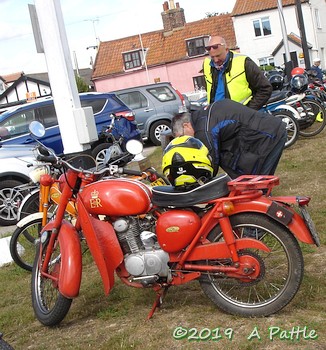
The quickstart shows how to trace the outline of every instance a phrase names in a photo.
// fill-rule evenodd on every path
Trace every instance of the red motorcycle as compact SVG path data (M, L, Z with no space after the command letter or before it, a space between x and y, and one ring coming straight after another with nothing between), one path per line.
M152 189L141 181L120 177L124 173L131 174L128 170L112 165L100 170L88 170L78 169L54 155L46 159L66 169L64 181L60 183L62 193L55 217L41 231L40 242L32 273L32 303L36 317L43 325L52 326L60 323L69 311L73 298L77 297L80 290L82 271L81 237L85 240L102 278L105 295L109 294L114 285L114 272L128 286L153 289L157 296L148 318L152 316L169 287L181 285L194 280L198 280L205 294L221 309L228 313L247 317L256 316L266 316L277 312L286 306L296 294L302 281L304 262L298 241L319 246L319 238L306 207L310 201L310 197L273 197L270 190L280 182L277 176L242 176L232 181L226 174L220 175L202 186L183 192L171 186L157 186ZM76 221L74 225L64 219L68 202L76 204ZM109 178L103 179L103 173L109 174Z

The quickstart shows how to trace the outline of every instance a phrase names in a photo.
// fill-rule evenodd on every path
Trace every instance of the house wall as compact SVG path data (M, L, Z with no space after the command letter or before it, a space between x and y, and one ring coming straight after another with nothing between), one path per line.
M193 77L200 76L203 74L198 72L201 70L204 56L191 59L187 61L174 63L163 66L156 67L148 69L148 78L145 70L135 71L131 74L126 73L123 75L94 81L96 91L101 92L107 92L140 85L153 84L157 78L161 82L168 81L182 93L194 91Z
M249 14L233 18L234 26L237 42L241 52L248 55L258 64L258 58L271 57L271 54L282 39L282 32L280 22L279 13L277 9ZM314 24L312 17L312 7L314 6L319 8L321 15L324 13L324 17L320 19L323 21L323 32L326 28L326 8L322 0L312 0L313 6L306 4L302 4L302 10L307 41L312 44L315 51L318 46L318 38L324 38L324 34L321 30L321 34L317 37ZM293 33L300 36L300 32L297 25L296 6L283 7L283 14L285 21L286 30L287 34ZM256 38L255 36L252 21L266 16L269 17L271 26L272 34L268 36ZM279 65L283 64L283 58L284 48L282 48L280 53L275 58L275 64ZM302 52L302 50L299 46L290 48L290 51ZM314 54L312 51L311 53L312 57Z
M33 82L27 80L22 82L13 90L0 100L0 104L4 104L18 101L27 99L27 92L31 92L30 93L34 92L36 93L36 97L40 97L46 95L50 95L51 91L49 87L45 85L39 85Z

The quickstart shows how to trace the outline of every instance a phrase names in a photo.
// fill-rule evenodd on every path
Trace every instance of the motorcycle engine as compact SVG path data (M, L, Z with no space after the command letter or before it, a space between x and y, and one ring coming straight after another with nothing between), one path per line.
M140 282L145 286L150 286L161 278L164 277L169 277L170 269L168 265L169 259L169 254L162 250L157 241L156 234L148 230L152 227L150 218L141 219L137 217L124 217L116 220L113 224L114 229L116 233L124 254L124 260L126 269L132 277L131 280L136 282Z

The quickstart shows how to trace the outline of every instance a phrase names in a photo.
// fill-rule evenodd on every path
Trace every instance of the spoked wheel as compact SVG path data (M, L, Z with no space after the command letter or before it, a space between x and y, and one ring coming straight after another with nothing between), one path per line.
M57 241L53 250L47 273L51 278L42 275L41 269L48 246L43 247L41 254L38 246L32 272L32 281L31 288L33 309L38 320L43 324L47 326L53 326L59 324L67 314L71 306L72 300L65 297L58 291L58 284L61 268L61 256L59 242Z
M301 118L299 121L299 125L300 129L299 133L301 136L308 137L314 136L318 134L325 128L326 124L326 118L325 113L326 115L325 109L322 104L317 101L313 100L309 100L305 99L301 103L299 108L297 108L300 112Z
M287 140L285 144L284 148L287 148L291 146L295 143L298 138L299 134L299 124L297 120L293 115L291 112L285 111L277 111L272 113L274 116L282 119L282 121L286 124L287 136Z
M261 241L271 249L269 253L259 250L247 249L240 252L240 261L248 262L256 267L251 277L243 280L210 273L201 277L200 282L202 288L206 295L221 309L230 314L248 317L267 316L276 313L287 305L297 293L303 277L303 258L298 242L283 226L265 216L249 213L245 213L231 216L231 222L236 238L253 238ZM209 241L222 241L223 237L219 225L208 236ZM207 261L206 263L212 265L218 264L228 266L232 262L228 260L222 261Z
M36 191L29 196L27 200L25 199L20 208L19 207L19 212L20 214L19 219L21 219L31 214L35 213L39 211L39 204L40 198L39 200L40 193L39 189L38 191Z
M10 242L10 252L13 259L16 264L22 268L28 271L32 271L33 264L35 257L36 247L39 241L39 235L42 228L42 219L38 218L31 221L27 223L21 227L17 227L12 236Z

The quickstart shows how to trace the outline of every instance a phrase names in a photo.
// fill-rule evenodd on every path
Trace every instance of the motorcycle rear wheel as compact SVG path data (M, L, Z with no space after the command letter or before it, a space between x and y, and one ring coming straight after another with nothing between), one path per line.
M18 266L28 271L32 271L33 264L35 257L36 247L39 241L39 235L42 228L42 218L37 218L27 223L21 227L17 227L12 236L10 240L10 245L9 245L11 257Z
M32 274L31 293L32 291L32 303L35 315L42 324L48 326L54 326L60 323L67 314L71 306L72 300L63 296L59 291L57 283L41 274L41 267L43 263L47 248L47 246L43 247L41 257L39 247L38 245L33 267ZM61 268L61 255L59 243L60 242L56 241L56 246L54 247L48 268L48 273L52 276L59 277Z
M246 249L239 254L254 257L260 264L260 274L257 278L250 282L223 276L215 276L209 273L200 278L199 282L204 292L217 307L230 314L248 317L260 317L275 314L289 304L298 291L302 281L304 264L301 249L296 239L280 224L265 216L253 213L242 213L230 217L234 235L238 238L248 237L261 240L271 249L269 253L259 250ZM216 226L208 236L209 241L222 241L223 239L220 227ZM230 265L230 261L205 261L211 265L221 264Z

